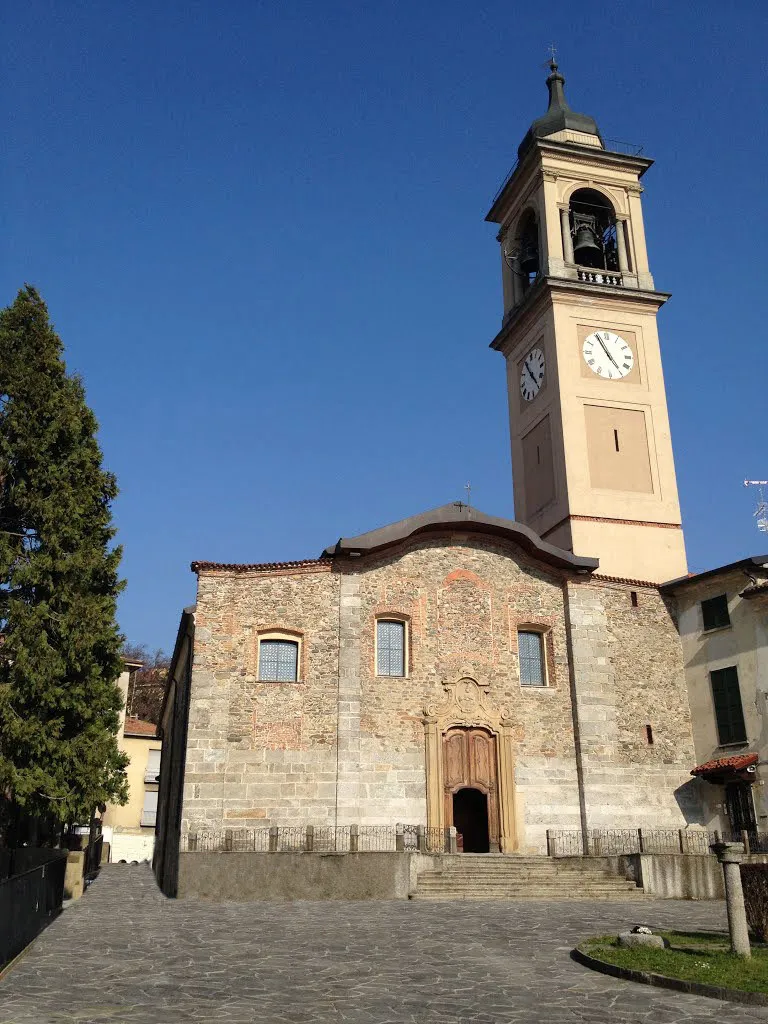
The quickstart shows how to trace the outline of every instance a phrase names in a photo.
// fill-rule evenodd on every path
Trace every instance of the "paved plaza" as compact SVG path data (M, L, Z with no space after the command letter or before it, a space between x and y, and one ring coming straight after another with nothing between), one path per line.
M641 922L663 927L726 928L724 904L669 901L621 903L572 902L462 903L396 902L374 903L217 904L167 900L159 893L147 866L116 865L105 868L83 899L67 908L0 983L0 1024L173 1024L179 1022L310 1024L353 1022L357 1024L540 1024L635 1024L703 1024L717 1020L725 1024L768 1021L768 1008L751 1008L614 980L581 967L569 959L569 951L581 937Z

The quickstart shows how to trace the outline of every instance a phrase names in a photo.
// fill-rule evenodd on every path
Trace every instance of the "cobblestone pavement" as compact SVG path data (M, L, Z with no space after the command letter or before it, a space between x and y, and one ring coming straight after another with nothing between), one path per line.
M115 865L105 868L84 898L66 909L0 983L0 1024L173 1024L179 1022L310 1024L465 1024L594 1024L606 1022L658 1024L742 1024L768 1020L768 1010L658 990L596 974L569 960L569 951L580 938L637 923L680 928L726 928L724 904L669 901L630 902L369 903L221 904L166 900L157 890L148 867Z

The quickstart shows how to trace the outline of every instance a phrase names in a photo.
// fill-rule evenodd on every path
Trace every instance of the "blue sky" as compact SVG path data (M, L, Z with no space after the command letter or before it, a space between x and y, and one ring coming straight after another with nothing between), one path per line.
M105 461L122 487L115 509L128 585L121 602L121 627L132 641L171 648L181 608L195 598L191 560L260 561L313 557L335 540L464 496L463 485L471 480L473 504L496 515L513 515L503 358L486 347L500 326L501 294L495 231L482 219L529 123L546 109L545 62L549 41L556 41L571 106L595 117L605 135L640 144L657 162L644 179L646 228L656 286L674 294L659 320L690 567L698 570L768 549L768 537L756 531L743 477L768 477L765 422L768 348L764 322L768 204L764 175L768 94L763 60L768 8L757 2L531 4L435 2L129 2L29 0L3 6L0 27L5 44L3 158L0 167L0 301L8 303L25 280L39 287L100 422Z

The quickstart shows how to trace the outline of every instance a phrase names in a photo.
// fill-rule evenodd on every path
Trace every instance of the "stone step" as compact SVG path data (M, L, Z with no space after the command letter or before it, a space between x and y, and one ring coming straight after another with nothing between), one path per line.
M426 876L433 876L454 879L480 879L511 878L550 881L561 881L567 884L575 884L583 880L594 879L613 879L622 877L613 872L596 870L577 874L537 871L472 871L430 870L422 874Z
M528 882L515 879L487 881L477 880L455 881L438 878L420 876L418 880L419 887L432 889L439 888L454 891L470 888L474 889L487 888L515 888L524 889L528 888L547 889L562 891L573 891L574 887L569 885L561 885L542 882ZM582 889L603 889L607 888L632 890L637 887L633 881L619 879L613 880L605 879L585 882L577 888Z
M622 901L626 902L647 899L642 890L637 890L633 893L623 892L609 892L597 894L579 892L566 895L560 894L526 892L528 893L500 894L481 892L470 894L439 893L441 892L428 893L418 891L409 898L416 900L443 902L463 901L524 900L547 902L560 902L566 899L570 901L586 900L603 901Z

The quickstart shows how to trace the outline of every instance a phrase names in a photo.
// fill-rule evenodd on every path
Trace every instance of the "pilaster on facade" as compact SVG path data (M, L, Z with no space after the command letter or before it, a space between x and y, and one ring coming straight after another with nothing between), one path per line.
M361 613L360 581L358 576L351 574L341 575L339 597L339 665L337 729L336 825L352 824L360 821L360 792L361 748L360 725L362 698L360 636Z

